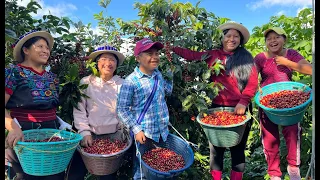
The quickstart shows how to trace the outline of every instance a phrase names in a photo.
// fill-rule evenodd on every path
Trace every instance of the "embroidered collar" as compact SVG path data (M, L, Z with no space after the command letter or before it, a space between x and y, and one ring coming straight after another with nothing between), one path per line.
M25 66L21 64L18 64L18 66L29 70L39 75L43 75L46 71L47 70L44 70L41 72L36 71L36 70L31 67Z

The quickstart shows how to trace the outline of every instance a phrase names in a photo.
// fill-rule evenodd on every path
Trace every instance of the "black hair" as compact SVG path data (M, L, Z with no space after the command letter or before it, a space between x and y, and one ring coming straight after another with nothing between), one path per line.
M94 60L95 63L96 61L96 68L98 71L98 60L99 60L103 53L101 54L99 54ZM118 56L112 53L109 54L112 54L114 56L117 62L117 66L116 67L118 68L119 64L119 60ZM114 75L118 74L117 73L117 71L118 70L116 69L113 74Z
M24 47L28 49L34 44L38 41L42 39L46 41L46 42L49 47L49 42L44 37L38 36L34 36L36 37L33 37L29 39L22 45L20 53L21 53L21 56L24 61L25 55L23 49Z
M265 43L266 41L268 36L271 32L275 32L277 35L278 33L277 34L274 30L270 30L270 31L266 33L265 38ZM283 34L279 35L281 36L286 40L287 37L285 37L287 36Z
M240 35L240 43L238 47L234 50L232 55L228 56L227 55L226 68L226 73L232 75L237 79L239 91L242 92L246 86L249 78L252 71L252 67L254 66L254 62L253 57L250 52L245 49L243 45L244 38L240 31L237 30ZM224 36L229 30L230 29L228 29L227 29L223 31Z

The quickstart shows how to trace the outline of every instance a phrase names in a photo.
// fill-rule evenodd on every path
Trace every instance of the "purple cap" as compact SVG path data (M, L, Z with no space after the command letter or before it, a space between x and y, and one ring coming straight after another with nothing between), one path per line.
M154 42L151 40L147 38L145 38L137 42L135 47L134 50L134 56L138 56L140 53L145 51L151 48L152 47L157 48L159 50L163 48L164 47L162 43L158 42Z

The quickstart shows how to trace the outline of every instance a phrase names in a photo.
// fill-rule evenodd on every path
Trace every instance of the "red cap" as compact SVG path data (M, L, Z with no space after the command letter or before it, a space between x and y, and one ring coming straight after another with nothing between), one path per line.
M158 42L154 42L151 40L147 38L145 38L137 42L134 50L134 56L138 56L140 53L145 51L151 48L152 47L157 48L159 50L163 48L164 47L162 43Z

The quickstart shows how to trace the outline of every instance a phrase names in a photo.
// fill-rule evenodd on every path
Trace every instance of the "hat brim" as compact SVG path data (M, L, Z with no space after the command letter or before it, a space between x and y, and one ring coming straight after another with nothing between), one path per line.
M243 42L245 45L248 41L250 37L250 34L247 28L240 24L236 23L225 23L223 24L219 26L218 25L218 29L223 30L221 31L228 29L236 29L236 30L240 31L244 38Z
M135 56L137 56L141 53L148 50L153 47L157 49L158 50L165 48L164 47L164 45L162 43L158 42L153 42L155 43L151 43L146 46L145 46L141 49L139 50L139 54L135 54Z
M97 50L99 51L92 52L89 56L88 58L94 60L97 56L101 55L99 54L109 53L113 54L117 56L119 60L119 64L120 66L123 62L125 58L125 56L121 53L117 51L111 50Z
M20 40L18 42L15 46L13 52L13 56L15 60L19 62L23 62L24 59L22 58L21 53L21 49L24 43L31 38L35 37L37 36L42 37L46 39L48 43L50 51L52 50L54 42L54 39L51 34L45 31L38 31L31 33L25 36Z
M269 32L273 31L279 35L284 35L285 36L287 35L282 32L280 32L276 29L271 28L264 31L264 37L266 37L266 36Z

